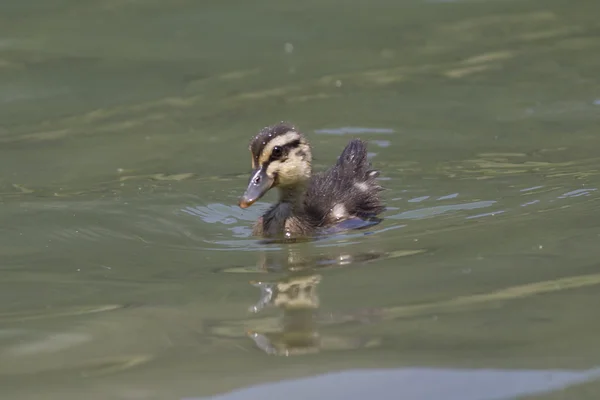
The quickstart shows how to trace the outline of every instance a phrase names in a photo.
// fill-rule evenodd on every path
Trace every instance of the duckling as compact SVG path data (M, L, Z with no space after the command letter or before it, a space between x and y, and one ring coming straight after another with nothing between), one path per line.
M333 227L344 221L356 219L365 220L373 219L385 209L380 198L380 192L384 189L376 182L379 172L372 169L367 157L366 143L358 139L353 140L344 148L335 165L326 171L313 176L311 167L312 157L311 147L305 136L292 124L283 122L263 128L251 141L249 148L252 158L252 171L247 188L238 203L241 208L249 207L273 187L279 190L279 201L266 211L253 227L253 235L267 238L280 237L287 239L312 236L322 230Z

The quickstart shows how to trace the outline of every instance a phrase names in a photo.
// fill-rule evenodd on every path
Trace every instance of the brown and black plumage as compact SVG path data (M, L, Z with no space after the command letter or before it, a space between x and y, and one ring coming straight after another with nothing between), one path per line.
M323 229L332 227L344 221L352 219L370 219L382 212L385 208L380 199L381 186L377 182L378 171L372 169L367 157L366 143L358 139L350 141L339 157L335 165L326 171L313 175L311 166L312 158L311 148L305 136L292 125L284 122L263 129L252 139L249 148L252 155L252 173L246 190L239 203L240 207L247 208L272 188L276 187L280 195L279 202L273 205L257 222L252 233L257 236L293 238L311 236Z

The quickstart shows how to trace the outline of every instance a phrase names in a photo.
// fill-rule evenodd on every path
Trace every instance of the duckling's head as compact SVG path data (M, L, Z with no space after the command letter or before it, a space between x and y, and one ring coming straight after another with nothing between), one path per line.
M252 157L252 166L253 170L246 190L239 202L240 207L247 208L260 198L269 190L274 187L286 190L302 187L307 183L311 175L311 150L307 140L293 125L283 122L276 125L263 128L251 141L249 147Z

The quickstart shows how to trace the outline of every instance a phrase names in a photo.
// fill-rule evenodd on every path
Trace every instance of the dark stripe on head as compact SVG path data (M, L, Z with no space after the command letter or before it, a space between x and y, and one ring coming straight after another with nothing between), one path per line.
M291 131L297 131L294 125L285 122L281 122L281 123L263 128L250 142L250 150L254 158L257 159L268 143L274 138L285 134Z
M293 141L285 144L281 146L275 146L281 148L281 155L277 156L272 150L272 153L271 153L268 161L263 164L266 165L272 161L284 159L287 157L291 150L292 150L299 147L301 142L300 139L297 139Z

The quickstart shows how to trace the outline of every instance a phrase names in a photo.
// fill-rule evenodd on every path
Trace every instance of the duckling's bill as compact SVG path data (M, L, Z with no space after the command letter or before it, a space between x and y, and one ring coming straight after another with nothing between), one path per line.
M251 177L246 190L239 201L239 206L242 208L246 208L250 206L264 195L273 185L274 179L268 176L266 171L266 167L262 166L252 171Z

